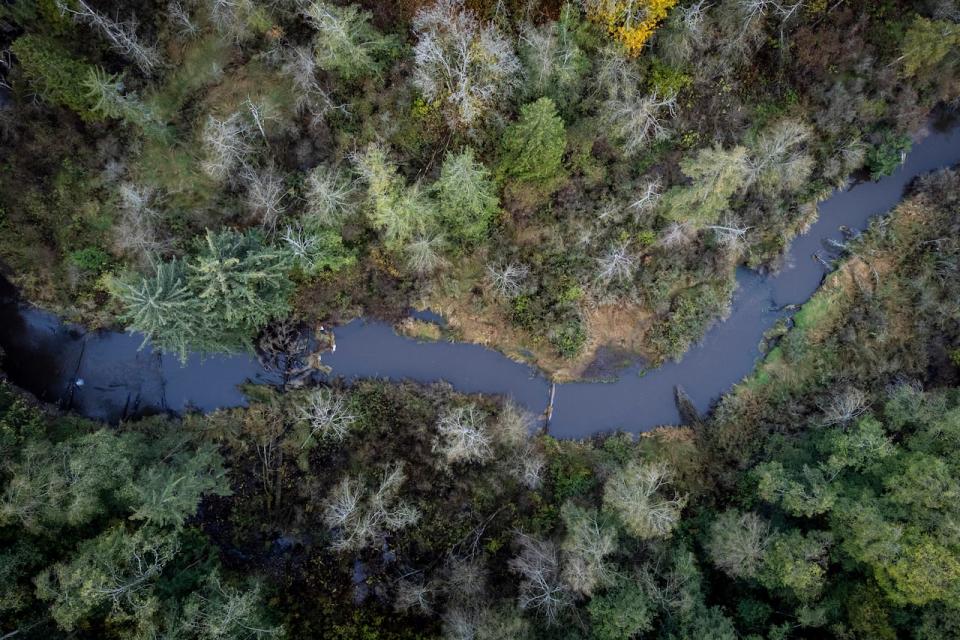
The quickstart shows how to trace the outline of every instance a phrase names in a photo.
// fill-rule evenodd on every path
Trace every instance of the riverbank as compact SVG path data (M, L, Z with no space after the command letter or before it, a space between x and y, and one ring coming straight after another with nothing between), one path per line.
M600 431L619 429L637 432L682 421L674 400L674 387L683 386L697 410L705 413L719 396L753 370L764 334L779 320L791 316L790 306L805 301L819 286L824 273L820 261L832 259L828 249L845 243L844 229L863 229L873 216L889 211L901 197L906 186L918 175L960 161L960 128L929 132L894 174L877 182L861 182L822 202L820 219L792 245L782 271L768 277L740 267L730 317L716 324L680 361L642 372L637 365L624 371L616 381L605 383L575 382L557 385L550 430L556 437L583 438ZM2 345L15 365L10 378L46 401L59 402L83 414L108 420L157 411L207 410L245 404L238 385L247 381L277 383L277 376L250 355L191 355L183 367L173 356L154 353L139 336L100 331L88 333L60 323L54 317L26 306L6 304ZM323 364L332 368L329 376L349 381L366 378L428 382L444 380L463 393L504 394L537 415L545 411L551 386L536 370L479 345L416 341L397 335L389 324L359 319L335 329L337 350L322 357ZM78 376L86 381L81 388L75 384Z

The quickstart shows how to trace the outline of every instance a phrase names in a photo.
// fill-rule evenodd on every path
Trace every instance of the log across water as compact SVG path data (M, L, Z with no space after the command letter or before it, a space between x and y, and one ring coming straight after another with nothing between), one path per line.
M613 428L636 432L680 422L674 389L681 385L698 411L705 412L719 396L752 371L760 354L759 345L765 332L813 294L822 280L824 268L813 256L824 255L831 241L843 240L842 228L865 229L870 218L894 208L913 177L960 162L960 126L947 129L926 131L896 173L877 182L860 182L820 203L818 221L791 245L783 269L769 277L741 267L729 317L718 323L681 359L640 375L637 367L622 371L615 382L574 382L552 386L535 370L479 345L438 342L422 343L397 335L388 324L360 319L336 329L337 350L322 357L334 375L348 379L381 378L427 382L445 380L464 393L506 394L539 415L550 397L553 401L549 432L558 437L584 437ZM92 418L109 421L156 412L207 411L246 403L237 385L247 382L278 384L282 377L264 368L253 355L191 355L186 364L142 346L142 336L110 331L86 332L19 301L11 285L0 281L0 346L6 353L4 365L10 380L45 400Z

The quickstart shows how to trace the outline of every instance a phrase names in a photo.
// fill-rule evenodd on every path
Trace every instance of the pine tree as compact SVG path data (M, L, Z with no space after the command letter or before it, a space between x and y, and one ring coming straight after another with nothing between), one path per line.
M185 261L156 262L152 275L114 280L111 289L125 309L122 315L131 330L142 332L147 340L162 351L176 353L184 361L191 350L208 352L250 349L254 335L271 320L286 315L289 310L288 298L293 286L287 275L292 265L291 253L264 245L262 238L257 232L241 233L227 229L218 233L209 232L197 244L195 256Z
M40 96L51 103L68 107L85 120L92 121L104 119L102 115L95 110L95 102L91 100L84 82L96 68L75 58L55 40L43 36L25 35L15 40L10 49L16 56L23 73Z
M0 501L0 525L16 525L31 533L41 533L67 526L81 527L108 512L110 506L123 501L120 497L129 489L134 469L133 464L144 451L139 439L130 434L118 435L103 430L55 444L43 439L31 440L22 447L16 460L7 461L6 470L11 476Z
M124 94L124 85L119 76L107 73L98 67L89 70L88 75L84 82L88 97L93 103L92 110L106 118L116 118L138 127L147 134L157 138L166 135L165 128L148 106L131 94Z
M313 0L304 7L303 12L309 22L318 31L314 41L314 48L317 65L323 70L335 72L341 77L348 80L379 74L383 71L385 59L395 45L391 37L384 36L370 25L370 14L352 5L342 7L320 0Z
M664 197L663 206L668 217L678 222L705 225L716 223L728 208L730 199L748 181L749 169L746 148L738 146L726 151L720 145L703 149L694 157L685 159L681 163L682 172L693 180L689 186L675 188Z
M906 33L901 46L904 74L909 77L928 76L945 61L960 59L958 52L960 45L960 25L947 21L933 20L917 15Z
M162 351L177 354L184 361L190 348L201 339L197 318L200 311L200 302L187 286L185 265L180 260L174 259L168 262L154 262L154 275L139 278L115 279L111 281L111 291L124 307L121 317L131 329L144 334L144 345L149 342Z
M200 302L202 314L218 324L229 344L249 344L253 334L273 318L285 315L289 310L288 296L292 290L292 285L287 276L289 257L277 249L264 247L261 236L255 232L241 233L231 230L215 233L208 230L205 238L198 242L198 254L188 265L190 287Z
M407 186L398 172L396 165L388 159L386 151L381 145L371 144L355 159L358 170L368 185L368 195L371 205L367 210L367 216L372 226L383 234L385 246L393 250L399 250L415 235L425 233L432 225L436 216L436 209L434 204L420 188L419 183Z
M120 523L94 538L81 543L69 559L43 571L36 579L37 593L41 599L50 601L50 614L60 628L66 631L74 630L101 608L107 608L110 616L122 619L127 616L139 618L155 605L151 598L153 586L165 567L179 550L175 535L155 530L130 532Z
M179 529L189 517L196 513L202 496L207 495L225 496L231 494L222 457L213 445L203 444L193 451L177 453L162 464L149 467L137 479L134 488L138 503L130 519L143 521L158 528L172 526Z
M439 214L445 233L462 244L469 245L481 242L486 236L490 223L499 209L499 201L488 171L475 157L472 149L468 148L458 154L448 154L444 161L439 179L433 186L439 200Z
M500 175L524 182L545 184L558 177L562 170L562 161L566 143L566 134L563 121L558 114L554 102L548 98L542 98L521 108L520 119L505 131L500 167Z

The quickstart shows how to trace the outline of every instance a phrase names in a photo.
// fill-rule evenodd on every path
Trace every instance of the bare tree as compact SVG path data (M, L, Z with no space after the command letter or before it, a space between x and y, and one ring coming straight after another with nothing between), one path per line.
M823 426L843 425L847 424L864 414L868 408L867 396L864 392L852 386L848 386L835 393L825 402L819 406L824 415L822 422Z
M533 442L529 441L522 446L514 449L512 463L510 467L512 475L530 490L536 490L542 485L544 472L546 468L546 459L542 451Z
M503 404L492 429L493 434L498 442L508 447L514 447L521 446L529 441L534 423L534 418L530 413L508 398Z
M646 184L639 197L628 206L633 210L636 218L653 210L660 199L662 191L662 181L658 178Z
M309 393L296 408L297 415L309 428L308 436L301 446L306 446L311 439L318 438L329 438L339 441L344 440L357 420L356 416L349 407L347 399L344 395L325 388L317 388Z
M510 561L510 568L521 577L518 602L521 609L536 611L544 616L549 625L554 623L561 612L572 604L572 599L560 575L559 555L556 545L550 541L542 541L520 533L517 537L517 544L520 550L519 554Z
M202 164L204 171L213 178L220 180L226 179L238 166L244 165L251 148L247 139L249 132L249 126L239 114L235 113L223 120L209 115L202 133L202 141L206 151L206 158Z
M617 513L629 532L639 538L644 539L669 537L679 521L681 512L686 503L686 497L673 492L668 492L669 483L672 479L672 472L666 464L661 462L639 463L630 461L613 475L605 484L603 501L604 507Z
M452 464L460 462L481 462L487 460L492 454L491 439L485 424L486 417L476 405L472 404L448 410L441 414L436 426L437 432L433 447L434 451L441 453L445 464Z
M344 103L335 101L329 92L323 88L317 78L317 63L312 51L308 47L302 46L285 48L281 53L282 63L281 72L290 78L297 90L296 107L299 112L307 112L313 117L312 124L317 124L330 112L337 111L345 116L349 115L348 105Z
M679 551L672 558L658 557L653 562L643 566L637 575L637 581L642 585L644 593L648 595L657 607L671 613L683 615L694 609L698 603L698 594L696 586L700 579L700 574L694 555L688 551ZM664 560L670 560L669 566L664 566Z
M455 128L470 128L503 96L509 92L515 83L520 66L509 42L491 25L481 25L474 14L464 7L463 0L438 0L433 4L420 10L413 19L413 28L417 41L414 50L415 67L413 82L428 100L443 100L447 104L446 114L449 124Z
M444 640L477 640L478 615L477 611L473 608L457 606L449 608L442 617L442 631Z
M597 83L606 96L600 108L601 119L607 125L611 137L619 141L626 155L633 155L653 141L665 138L669 133L666 123L667 118L676 115L676 95L644 94L641 89L644 85L635 68L621 50L606 51L601 61L601 67L597 77Z
M414 506L400 499L399 492L406 479L402 464L394 464L383 469L378 485L371 491L365 490L363 478L346 476L334 488L325 500L324 522L334 530L335 538L333 548L339 551L362 549L382 540L388 531L398 531L413 525L420 520L420 512Z
M734 510L723 512L712 524L707 549L715 565L733 578L750 578L755 576L759 570L771 536L769 524L753 512L740 513Z
M605 255L598 259L598 279L605 284L613 282L624 282L629 280L634 276L635 260L629 251L629 242L623 242L612 247Z
M252 32L250 19L260 8L255 0L207 0L210 20L217 30L237 43L241 42L251 37Z
M523 87L527 94L534 97L548 95L556 100L579 95L578 84L587 64L586 56L579 47L570 24L568 12L576 12L572 5L568 5L563 9L559 21L549 22L536 26L531 23L525 23L521 29L519 39L519 48L525 72Z
M508 263L501 266L495 266L491 265L487 267L487 272L488 278L493 289L500 295L507 298L514 298L522 292L523 283L529 274L529 268L524 265L512 263Z
M246 205L251 216L269 233L273 233L280 218L283 214L283 201L287 193L282 178L270 169L259 172L249 168L242 173L242 179L246 186Z
M160 236L159 214L153 206L157 196L154 188L132 183L125 183L120 185L118 192L120 197L119 208L121 215L120 222L113 228L115 249L124 254L132 256L145 266L152 255L169 248L170 242Z
M624 82L617 85L602 107L602 118L609 127L612 136L620 141L626 154L633 155L649 145L652 141L664 139L670 134L666 124L667 118L676 116L676 95L660 96L656 92L646 95L641 93L638 84Z
M311 170L306 180L307 215L312 218L321 225L335 227L339 225L343 218L347 217L355 211L357 206L357 190L355 180L351 179L347 172L336 166L326 165L320 165Z
M265 143L269 146L269 142L266 131L268 122L274 121L278 120L275 110L269 102L263 101L254 101L249 97L247 97L244 104L255 129L260 133Z
M317 238L312 234L306 232L300 225L292 226L288 225L285 230L282 239L298 264L308 267L313 263L314 258L313 253L316 249L318 245Z
M779 22L781 44L785 39L785 30L788 23L800 14L806 0L735 0L720 6L724 8L723 19L727 26L726 46L729 50L745 52L751 50L762 42L768 17L775 19Z
M179 0L171 0L168 4L167 14L172 26L179 31L180 37L192 38L199 34L200 30L198 25L192 21L190 14L183 6Z
M434 614L434 602L438 589L438 583L434 580L427 581L420 577L415 579L405 575L397 582L394 608L398 611L414 611L429 616Z
M417 236L405 245L405 251L407 258L407 265L411 270L420 275L428 275L447 263L446 259L442 255L446 245L444 236L440 234L430 235L423 234Z
M674 222L669 225L659 241L662 246L668 248L674 248L689 244L693 238L691 225L677 222Z
M697 0L697 1L685 6L676 7L679 23L689 32L693 34L698 34L702 33L707 13L712 6L708 0Z
M747 160L747 184L758 184L761 189L770 192L787 191L799 188L805 183L813 167L813 161L802 147L811 134L809 127L798 120L786 119L775 124L760 134L752 148Z
M144 74L151 75L161 64L161 56L155 47L141 43L136 34L137 23L133 16L124 22L117 22L99 13L89 6L85 0L56 0L57 5L62 14L71 14L75 20L87 24L100 32L118 54L133 61Z
M612 584L614 576L613 570L605 558L615 552L617 547L615 531L600 525L596 511L579 508L570 501L563 505L561 512L566 531L561 547L564 560L562 578L571 590L583 596L590 596L598 588Z
M738 250L746 242L746 234L750 227L741 226L737 221L731 218L726 218L722 224L704 226L704 228L713 231L720 243L725 246L733 250Z
M327 497L326 506L324 513L324 522L330 527L341 527L355 518L360 509L361 493L362 489L357 479L346 476L337 484Z
M960 22L960 4L955 0L936 0L932 12L933 18L937 20L949 20L953 22Z
M478 602L484 595L487 589L489 577L489 573L480 551L476 548L470 550L466 556L454 554L450 554L446 559L443 567L444 587L448 599L452 602L467 605L472 605Z

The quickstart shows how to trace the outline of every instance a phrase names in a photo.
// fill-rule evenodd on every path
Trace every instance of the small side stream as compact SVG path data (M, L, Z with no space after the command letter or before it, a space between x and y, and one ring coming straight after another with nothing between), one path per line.
M674 399L674 387L681 385L701 412L706 410L723 393L752 371L760 354L761 337L778 320L792 314L783 308L805 302L817 290L825 271L814 255L830 261L830 241L843 241L842 227L862 231L871 217L889 211L900 201L906 187L915 176L960 162L960 126L953 123L921 132L905 163L892 175L877 182L859 182L821 202L818 221L791 245L783 269L769 277L741 267L729 318L716 324L679 362L671 362L641 375L637 366L624 370L615 382L574 382L557 386L550 432L557 437L576 438L616 428L637 432L681 421ZM246 404L238 385L248 381L279 385L281 376L264 368L253 355L190 356L186 364L142 346L142 336L108 331L87 332L18 300L14 288L0 278L0 346L6 353L4 367L11 381L46 400L95 419L110 421L157 412L207 411ZM336 329L337 350L322 357L334 375L349 379L371 378L406 379L422 382L445 380L464 393L506 394L538 415L545 409L551 385L532 367L517 363L499 353L474 344L419 342L398 335L385 323L359 319Z

